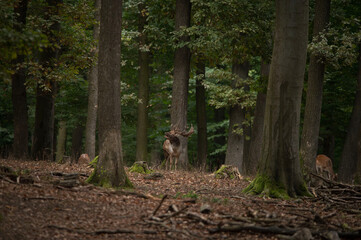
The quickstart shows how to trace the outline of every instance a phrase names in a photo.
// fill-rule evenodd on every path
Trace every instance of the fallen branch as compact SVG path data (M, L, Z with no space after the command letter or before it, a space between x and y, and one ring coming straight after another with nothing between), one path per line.
M65 230L70 232L74 232L82 234L98 235L105 234L142 234L140 233L149 234L156 234L159 232L152 230L148 230L146 229L139 232L133 231L135 230L125 229L116 229L112 230L108 229L102 229L94 231L89 231L77 229L74 229L61 226L53 225L48 225L44 227L51 228L53 228L61 230Z
M156 209L153 211L152 216L156 216L155 215L160 208L164 201L167 197L167 195L164 195L161 200Z
M298 229L291 229L281 228L273 226L267 227L259 226L248 224L236 224L238 225L234 225L222 226L215 229L208 229L211 234L215 233L224 232L239 232L247 230L248 231L253 231L263 233L281 234L286 235L292 235L298 231Z

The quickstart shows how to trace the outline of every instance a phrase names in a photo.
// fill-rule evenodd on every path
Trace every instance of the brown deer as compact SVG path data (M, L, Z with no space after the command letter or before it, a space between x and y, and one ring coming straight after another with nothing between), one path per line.
M173 165L173 160L174 162L174 169L176 170L177 165L179 157L181 153L181 143L179 137L180 136L187 137L191 136L194 132L194 129L192 125L188 132L182 131L178 129L174 129L170 131L165 133L165 137L166 139L163 144L164 155L166 160L166 170L171 170Z
M333 168L332 160L328 157L325 155L321 154L316 156L316 172L319 174L323 174L321 173L326 172L327 174L327 178L330 180L336 180L337 178L337 174L334 173Z

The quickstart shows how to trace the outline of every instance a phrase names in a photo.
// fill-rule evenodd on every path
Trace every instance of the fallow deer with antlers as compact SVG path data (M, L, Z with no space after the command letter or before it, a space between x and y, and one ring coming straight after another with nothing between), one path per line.
M190 136L194 133L194 129L192 125L188 132L182 131L178 129L174 129L170 131L165 133L165 137L166 139L163 144L163 148L166 161L166 170L171 170L173 165L173 160L174 162L174 169L176 170L177 165L179 157L181 153L181 143L179 137L180 136L186 137L186 138Z

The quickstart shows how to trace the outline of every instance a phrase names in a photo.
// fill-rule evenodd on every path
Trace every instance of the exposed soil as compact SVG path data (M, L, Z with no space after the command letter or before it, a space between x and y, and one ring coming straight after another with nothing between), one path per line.
M145 179L146 175L126 172L136 189L132 190L115 190L99 188L85 183L86 176L93 170L85 165L58 164L44 161L18 161L1 159L0 164L0 239L138 239L286 239L309 239L311 233L314 239L326 239L327 235L339 236L343 239L360 239L361 219L361 187L327 182L313 191L318 197L285 200L245 195L241 190L249 184L250 179L215 179L213 174L180 171L172 172L162 170L156 171L162 174L151 179ZM17 172L17 178L13 177L4 166L10 167ZM300 238L288 238L296 233Z

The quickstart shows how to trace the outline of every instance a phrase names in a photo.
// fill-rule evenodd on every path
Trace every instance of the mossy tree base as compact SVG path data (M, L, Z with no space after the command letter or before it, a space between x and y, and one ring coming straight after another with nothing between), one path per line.
M284 186L284 184L279 183L274 180L271 180L271 178L264 175L257 175L257 177L252 181L250 185L243 190L244 193L256 195L261 195L270 197L275 198L288 199L291 197L309 196L310 197L312 196L309 192L305 184L302 184L296 187L292 187L292 190L288 189Z
M93 184L97 186L108 188L134 188L131 182L127 176L124 170L123 166L121 166L115 162L113 156L110 154L103 157L105 158L101 160L98 156L91 162L91 166L95 169L86 181L88 183ZM114 171L116 165L118 167L117 171Z
M129 172L134 172L144 174L149 174L153 172L154 171L150 170L147 163L143 161L139 161L135 162L129 170Z
M239 172L238 168L231 165L223 165L213 174L215 174L215 178L219 179L230 178L228 179L233 179L237 178L240 179L242 178Z

